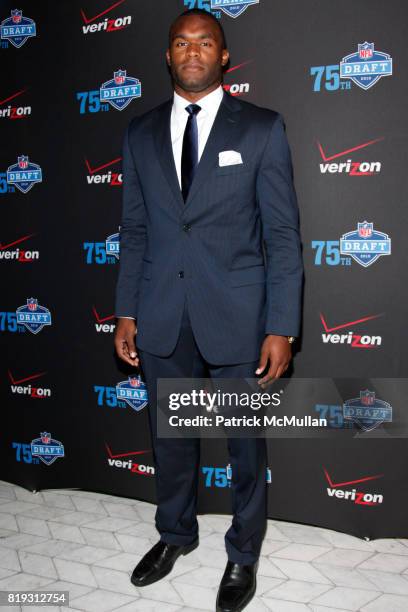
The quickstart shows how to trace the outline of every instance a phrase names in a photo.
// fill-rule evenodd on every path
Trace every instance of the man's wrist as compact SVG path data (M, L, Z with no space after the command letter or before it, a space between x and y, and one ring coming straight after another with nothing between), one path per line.
M282 334L277 334L269 332L269 334L267 331L266 335L269 336L280 337L285 339L290 343L288 344L293 344L296 340L297 338L294 336L290 336Z

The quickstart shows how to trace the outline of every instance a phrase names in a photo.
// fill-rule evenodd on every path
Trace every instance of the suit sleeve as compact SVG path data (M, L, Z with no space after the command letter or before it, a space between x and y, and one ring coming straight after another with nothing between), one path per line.
M120 267L116 290L115 316L137 318L139 287L142 275L142 266L146 243L146 213L144 200L139 179L129 144L129 134L131 127L130 124L126 131L123 146L123 158L122 163L123 185L122 215L120 233Z
M291 156L282 116L278 114L272 126L267 144L264 151L257 177L257 198L261 214L267 269L267 310L265 334L298 336L300 327L303 274L303 266L299 230L299 214L297 200L293 182L293 174Z

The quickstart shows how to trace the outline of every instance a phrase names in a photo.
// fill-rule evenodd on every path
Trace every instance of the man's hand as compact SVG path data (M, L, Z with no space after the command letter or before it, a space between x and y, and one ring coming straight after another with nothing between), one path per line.
M287 369L292 356L291 346L286 336L272 335L267 335L262 345L261 350L259 364L255 374L261 374L265 369L269 359L269 368L266 374L263 378L258 380L258 384L263 385L261 384L269 383L272 379L279 378Z
M135 336L137 332L137 329L135 320L126 318L119 318L116 327L114 342L117 355L121 359L132 366L137 367L139 364L139 359L137 355L135 343Z

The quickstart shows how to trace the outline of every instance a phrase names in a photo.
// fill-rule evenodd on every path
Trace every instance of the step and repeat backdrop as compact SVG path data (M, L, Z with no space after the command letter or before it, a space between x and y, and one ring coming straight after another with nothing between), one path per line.
M297 343L292 376L331 379L335 384L322 384L320 395L304 393L304 402L311 413L328 419L331 429L350 433L323 439L268 439L268 517L324 526L367 538L408 535L406 520L408 450L407 439L390 434L391 421L405 413L407 390L407 288L406 281L408 216L406 154L408 128L407 99L406 4L404 0L328 3L324 0L90 0L1 2L0 182L0 266L2 274L0 313L2 423L0 455L0 478L35 491L46 488L82 488L155 502L155 471L149 432L147 401L134 402L135 374L117 361L113 348L115 286L119 263L122 180L121 153L124 131L131 118L156 106L173 95L165 60L169 23L184 9L198 7L212 12L224 26L231 55L223 86L230 94L283 113L291 147L300 212L305 274L302 339ZM203 440L199 482L199 512L230 512L230 470L225 440ZM331 389L342 390L343 403Z

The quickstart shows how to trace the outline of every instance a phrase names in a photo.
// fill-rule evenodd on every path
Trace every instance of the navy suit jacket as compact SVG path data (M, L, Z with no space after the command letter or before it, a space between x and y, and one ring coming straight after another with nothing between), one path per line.
M266 334L299 335L303 270L299 233L298 207L293 182L291 157L282 117L279 113L236 99L225 92L185 204L180 191L171 144L170 123L172 100L131 121L125 135L123 151L123 211L120 233L120 271L117 285L115 316L134 316L137 320L136 347L159 356L169 356L174 349L178 338L185 300L198 347L206 360L213 365L230 365L258 360L260 347ZM219 166L219 152L233 150L241 154L243 164Z

